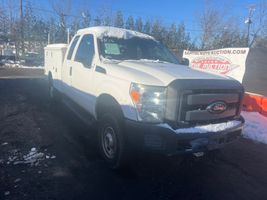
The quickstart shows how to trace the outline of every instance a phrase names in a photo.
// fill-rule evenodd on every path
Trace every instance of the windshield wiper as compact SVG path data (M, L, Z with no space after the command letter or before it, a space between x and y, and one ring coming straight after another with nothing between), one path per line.
M168 63L170 62L159 60L160 59L155 60L151 59L126 59L121 61L127 61L131 62L132 61L137 62L135 61L140 62L145 62L160 63Z

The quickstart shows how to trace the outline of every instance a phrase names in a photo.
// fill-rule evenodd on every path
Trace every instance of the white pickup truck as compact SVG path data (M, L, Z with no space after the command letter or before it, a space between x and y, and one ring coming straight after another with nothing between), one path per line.
M111 27L103 27L99 26L79 30L69 45L65 44L53 44L45 47L45 70L49 83L49 94L52 99L59 98L68 100L70 106L79 116L91 122L97 122L100 149L103 156L114 169L122 165L127 159L129 151L133 152L142 150L169 155L192 153L200 153L219 148L239 137L242 131L244 120L240 114L241 106L244 90L239 82L229 77L194 70L187 66L181 65L174 55L170 51L151 36L134 31ZM86 119L86 115L91 116Z

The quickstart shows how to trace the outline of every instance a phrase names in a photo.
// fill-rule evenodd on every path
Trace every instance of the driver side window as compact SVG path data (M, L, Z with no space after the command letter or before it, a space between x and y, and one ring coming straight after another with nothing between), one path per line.
M85 67L90 68L91 68L92 62L94 55L94 44L93 35L89 34L87 34L83 36L79 45L76 53L75 58L74 60L83 64Z

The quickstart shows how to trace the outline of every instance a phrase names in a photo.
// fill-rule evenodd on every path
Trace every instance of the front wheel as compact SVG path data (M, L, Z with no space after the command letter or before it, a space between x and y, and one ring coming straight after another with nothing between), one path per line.
M108 114L104 114L100 121L99 128L99 148L102 155L106 161L107 161L111 168L116 169L121 168L126 162L126 154L125 139L123 133L123 129L122 124L118 117L107 113Z

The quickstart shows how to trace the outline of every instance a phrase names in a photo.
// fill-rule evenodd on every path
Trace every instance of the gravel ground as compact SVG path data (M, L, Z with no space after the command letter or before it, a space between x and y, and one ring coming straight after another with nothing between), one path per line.
M16 70L0 69L0 75L6 79L0 79L0 199L25 200L36 199L40 200L49 199L202 199L223 199L267 199L267 146L244 139L227 146L216 155L208 155L198 160L187 157L183 158L168 158L145 155L135 160L128 169L116 172L109 169L98 153L96 143L94 127L89 127L81 122L64 105L51 106L47 98L47 84L44 78L40 78L41 74L40 69L30 69Z

